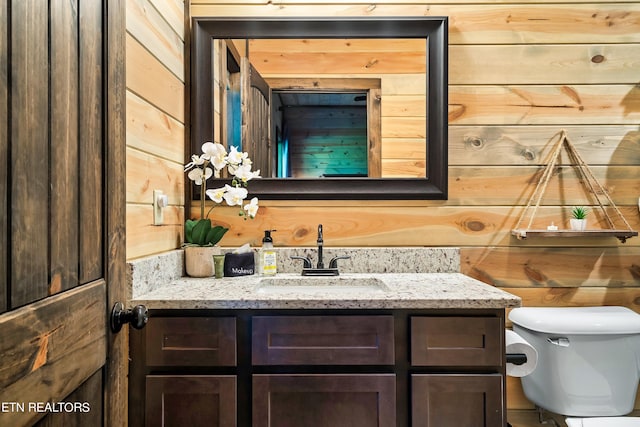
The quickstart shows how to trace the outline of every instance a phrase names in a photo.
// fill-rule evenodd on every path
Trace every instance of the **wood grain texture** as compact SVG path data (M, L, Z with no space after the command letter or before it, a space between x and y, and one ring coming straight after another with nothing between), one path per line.
M103 70L102 5L98 0L93 0L80 7L79 30L79 55L80 59L79 72L80 90L82 94L79 101L79 136L81 143L79 154L80 199L80 237L79 249L82 256L80 260L79 273L80 283L86 283L103 276L103 192L105 188L103 180L103 112Z
M626 288L640 287L640 260L636 247L587 247L583 248L569 247L544 248L514 247L461 248L461 268L463 273L495 286L514 288L566 287L568 288L608 286L614 288Z
M637 122L640 115L640 88L634 83L629 84L609 85L604 84L584 85L479 86L466 86L449 85L449 123L455 125L461 124L470 125L554 125L559 126L583 124L610 124L631 125Z
M126 256L128 260L147 255L165 252L180 247L183 241L184 221L184 208L180 206L170 206L164 209L164 226L153 226L153 209L151 205L147 205L127 204L126 226L127 234L126 245L127 243Z
M0 33L0 151L0 194L0 313L4 312L7 308L8 303L7 298L8 282L8 262L9 246L8 220L9 204L8 198L9 182L9 125L9 89L8 85L9 59L7 55L8 49L8 34L3 29ZM9 16L7 6L7 0L0 0L0 28L4 29L8 27Z
M582 2L575 0L568 0L551 9L558 14L548 15L543 12L550 7L547 3L555 3L549 0L530 0L514 5L505 0L488 3L484 0L456 1L443 4L425 5L423 1L413 0L408 1L402 0L387 1L383 4L372 4L364 0L345 2L301 0L290 1L275 8L270 4L260 0L244 0L230 5L228 1L220 0L196 0L190 3L192 16L321 16L441 16L460 15L468 18L461 21L459 32L465 30L473 34L472 40L478 38L484 42L503 39L509 42L514 42L540 33L552 36L559 33L586 42L590 40L588 35L579 36L567 28L569 23L581 26L584 32L588 32L591 24L596 37L626 33L626 25L637 21L625 14L626 5L617 0L603 0L594 5L586 5L586 11L577 14L569 13ZM545 17L542 23L530 22L525 18L530 14ZM456 43L467 39L456 31L452 38ZM462 23L473 24L478 28L467 28ZM495 33L487 29L496 27L502 30ZM526 33L518 38L517 29ZM480 9L476 6L479 2L484 6ZM513 14L521 19L510 18ZM453 27L458 30L456 22ZM514 10L521 13L515 15Z
M640 242L633 238L623 244L614 238L530 239L522 241L511 236L511 230L516 224L521 214L522 207L498 206L457 207L447 205L443 202L431 202L429 206L411 205L373 205L368 202L362 202L347 206L332 204L293 206L272 205L264 202L254 220L245 221L238 217L236 208L220 207L214 209L212 217L214 221L232 229L224 236L223 245L241 245L248 242L259 246L263 230L271 228L280 230L274 244L282 246L315 246L316 236L314 231L319 223L323 223L325 232L325 245L330 246L498 246L551 247L563 246L586 247L590 246L633 247L637 252ZM562 228L568 228L568 209L555 206L539 208L533 228L546 228L552 221ZM640 227L637 205L619 207L634 230ZM603 219L595 215L591 217L594 228L604 224Z
M127 0L125 5L126 11L126 127L126 174L127 230L126 257L130 258L169 250L180 245L183 226L184 180L183 166L185 158L184 48L185 4L178 0ZM153 189L159 189L169 196L171 207L164 212L165 225L158 227L152 226L151 202Z
M640 164L640 132L637 125L587 125L551 126L496 126L490 125L468 126L449 126L449 165L498 165L541 165L545 164L557 139L560 128L564 129L572 143L580 155L590 167L601 165L609 166L624 165L636 166ZM566 154L566 150L562 150L559 160L560 164L571 164Z
M125 234L126 228L126 184L125 180L126 168L126 86L125 25L126 7L125 0L110 0L105 14L107 31L107 35L104 46L106 61L104 72L107 85L103 102L107 113L104 124L106 149L105 160L107 167L105 174L106 181L104 195L106 204L104 226L106 230L103 251L106 257L105 274L108 280L108 286L106 306L107 313L103 312L103 319L110 314L111 307L118 301L125 303L131 298L130 292L125 284L127 275ZM105 365L104 386L103 390L104 416L103 425L127 425L128 412L127 403L129 351L128 326L117 334L108 331L107 337L109 353Z
M172 73L156 58L128 33L126 38L127 88L179 122L184 123L184 83Z
M184 124L176 120L128 90L126 96L127 145L156 156L178 162L183 162L185 154L184 140L185 136Z
M3 339L0 343L0 354L11 355L0 367L0 400L4 402L60 402L75 389L76 385L86 380L104 364L106 357L105 317L106 295L106 286L103 280L92 284L79 287L10 312L0 316L0 327L3 332ZM5 425L30 425L44 414L33 411L0 412L0 424Z
M35 0L12 2L11 13L12 30L11 37L11 120L10 124L11 156L11 208L10 212L11 226L11 307L18 307L44 297L48 294L48 236L46 224L42 217L49 212L49 173L49 128L43 123L48 123L49 90L48 79L48 4Z
M185 1L181 0L149 0L153 7L157 9L160 14L169 24L178 36L184 41L185 36L185 22L184 18L185 12Z
M137 165L126 169L126 175L127 182L126 191L126 197L127 203L133 203L152 204L154 189L161 189L168 197L170 205L184 205L184 180L183 167L182 163L173 162L129 147L126 150L126 160L128 165Z
M528 202L543 171L543 167L489 166L449 166L449 187L450 195L447 204L464 206L503 205L524 206ZM598 205L593 194L598 195L602 200L606 200L602 191L593 192L586 188L576 169L570 166L557 167L549 182L541 202L545 206L572 206L590 204ZM634 205L640 194L640 168L633 166L597 166L590 168L593 174L617 205Z
M155 7L150 4L148 0L127 0L126 5L126 28L128 32L156 57L178 78L184 82L184 43L180 35L177 34Z
M102 422L102 418L101 411L97 409L102 407L102 370L99 370L86 381L77 389L64 399L67 402L78 402L82 405L81 410L73 412L64 412L50 413L37 423L34 427L46 427L99 426Z
M564 85L584 84L597 84L603 82L624 84L635 81L634 70L640 67L640 44L612 45L614 44L564 45L517 44L504 46L486 45L471 45L449 46L449 83L453 85L464 84L492 84L501 85L526 84L554 84L561 81Z
M69 237L77 235L79 224L79 204L78 189L80 185L78 167L79 140L78 136L79 100L78 25L78 5L76 1L52 3L50 13L51 39L50 43L51 55L51 111L50 122L52 143L50 148L51 164L56 166L51 168L50 219L49 227L51 252L49 294L54 294L78 285L79 244L77 239Z

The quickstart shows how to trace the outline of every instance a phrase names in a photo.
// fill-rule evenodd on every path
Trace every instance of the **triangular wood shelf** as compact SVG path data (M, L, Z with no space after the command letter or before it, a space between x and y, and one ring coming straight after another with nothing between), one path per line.
M568 138L565 129L559 133L559 139L551 154L550 158L536 187L515 227L510 233L520 239L530 237L616 237L624 244L629 237L638 236L638 232L632 229L604 188L597 180L588 166L584 161ZM566 147L570 158L574 159L585 182L598 202L610 228L579 231L571 230L543 230L530 228L536 213L559 158L562 147ZM598 193L604 195L608 202L608 206L612 208L627 228L623 229L616 229L614 223L605 208ZM528 213L529 219L526 227L521 227Z

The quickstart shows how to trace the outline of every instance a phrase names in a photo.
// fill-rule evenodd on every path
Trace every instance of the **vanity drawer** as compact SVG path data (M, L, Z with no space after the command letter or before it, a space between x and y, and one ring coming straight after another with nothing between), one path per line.
M392 316L382 315L378 316L253 316L252 335L252 364L257 365L391 365L395 363L394 348L394 328Z
M146 356L147 364L151 366L236 366L236 317L152 317L149 321L146 328Z
M415 366L500 366L502 362L504 327L501 318L483 317L425 317L411 317L411 364Z

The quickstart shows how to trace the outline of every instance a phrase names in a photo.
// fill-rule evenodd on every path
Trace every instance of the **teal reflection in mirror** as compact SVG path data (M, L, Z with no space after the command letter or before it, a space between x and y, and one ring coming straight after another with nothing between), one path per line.
M368 177L367 117L366 92L326 92L284 91L274 90L272 94L271 119L276 147L276 177L283 178Z
M431 199L446 198L447 157L446 152L447 119L446 72L447 64L446 17L412 18L265 19L193 18L191 122L192 147L196 148L205 140L213 140L248 152L263 178L252 187L258 196L269 199L309 198Z

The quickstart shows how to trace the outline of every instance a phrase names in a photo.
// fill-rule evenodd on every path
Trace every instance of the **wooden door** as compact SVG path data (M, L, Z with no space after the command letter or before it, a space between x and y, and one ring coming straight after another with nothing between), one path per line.
M249 153L253 163L253 170L260 170L263 177L271 177L272 173L273 155L270 139L270 89L267 83L249 61L247 57L241 57L241 106L242 138L243 150Z
M124 0L0 0L0 196L0 414L0 426L126 426L126 333L112 335L106 326L109 309L116 299L123 300L125 272L124 221L124 94Z

